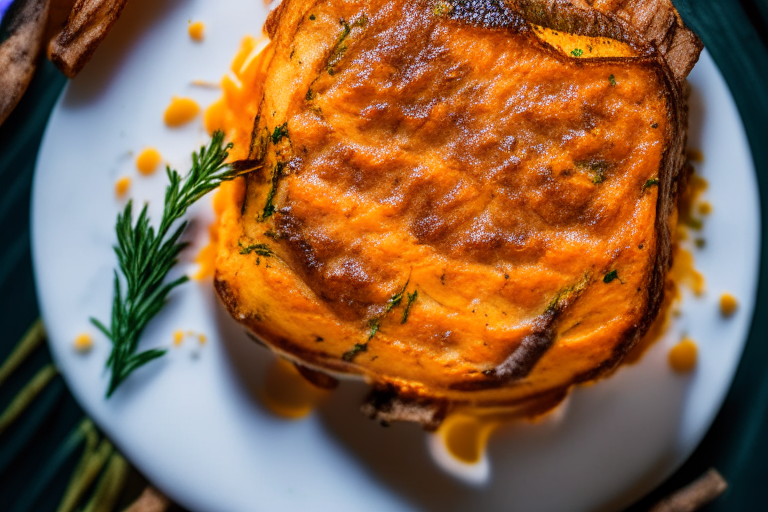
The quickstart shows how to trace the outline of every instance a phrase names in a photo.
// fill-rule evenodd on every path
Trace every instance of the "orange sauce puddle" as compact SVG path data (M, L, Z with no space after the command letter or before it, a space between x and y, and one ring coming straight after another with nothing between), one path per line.
M319 389L307 381L291 363L279 358L272 365L268 371L259 393L262 403L275 415L288 419L300 419L306 416L328 395L328 391Z
M691 372L695 368L698 357L698 348L694 341L688 338L684 338L681 342L676 345L669 351L668 358L669 365L677 373L683 374Z
M84 333L77 336L73 342L73 346L76 351L82 353L86 353L91 351L93 347L93 338L90 334Z
M118 180L115 185L115 195L119 198L123 198L127 193L130 188L131 184L131 179L128 177L123 177Z
M191 122L196 118L200 111L200 107L197 102L190 98L180 97L174 97L164 113L164 121L167 126L174 128L182 126Z
M154 173L162 160L162 156L158 150L154 148L146 148L137 156L136 163L136 167L141 174L148 176Z
M191 39L197 42L202 42L204 38L205 27L204 23L198 21L189 24L188 29L188 33Z

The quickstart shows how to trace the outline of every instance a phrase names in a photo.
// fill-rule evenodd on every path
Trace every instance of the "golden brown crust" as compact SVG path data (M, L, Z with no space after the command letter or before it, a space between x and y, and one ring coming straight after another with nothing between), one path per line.
M449 408L471 406L513 406L529 413L563 395L572 384L609 373L645 332L658 314L671 257L671 224L684 156L687 116L681 83L660 52L625 20L575 2L553 19L532 10L533 1L513 7L491 0L457 2L439 13L431 1L301 2L286 0L268 21L273 55L260 96L253 149L240 157L263 161L266 171L247 174L245 195L224 220L216 286L231 314L286 357L317 370L363 374L378 391L366 410L380 420L405 419L433 426ZM523 14L547 28L567 26L591 36L612 35L614 42L582 39L568 56L543 40ZM589 57L597 43L626 45L632 57ZM272 255L256 257L237 248L266 243ZM403 309L414 295L410 318Z
M18 103L26 90L34 74L43 39L49 8L49 0L27 0L20 2L16 2L6 15L4 33L0 33L0 78L0 125L4 122Z

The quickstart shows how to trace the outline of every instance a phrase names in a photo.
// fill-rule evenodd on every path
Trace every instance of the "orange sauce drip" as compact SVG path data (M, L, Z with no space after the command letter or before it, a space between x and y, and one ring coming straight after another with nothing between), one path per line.
M196 118L200 111L200 107L197 102L190 98L180 97L174 97L164 113L164 121L166 125L173 128L182 126L191 122Z
M89 352L93 347L93 338L90 334L84 333L77 336L74 341L73 345L76 351L83 353Z
M162 156L158 150L154 148L145 148L138 156L136 160L136 167L140 173L147 176L153 174L162 160Z
M738 301L732 294L728 293L723 293L720 298L720 306L721 314L726 317L730 317L735 313L738 308Z
M695 367L697 362L698 350L697 345L690 338L685 338L671 349L668 356L669 364L676 373L680 373L682 374L691 372Z
M115 193L118 198L123 198L127 193L130 188L131 183L131 179L128 177L122 177L116 182L115 187Z
M322 399L326 396L328 392L315 387L303 378L293 364L278 358L269 370L260 391L260 396L264 405L272 412L281 417L289 419L300 419L309 414Z
M477 464L482 458L491 435L499 424L498 420L470 414L453 414L448 417L439 428L438 433L441 437L447 451L457 460L466 464Z
M188 31L190 38L195 41L199 42L203 41L204 37L205 26L203 22L198 21L189 24Z

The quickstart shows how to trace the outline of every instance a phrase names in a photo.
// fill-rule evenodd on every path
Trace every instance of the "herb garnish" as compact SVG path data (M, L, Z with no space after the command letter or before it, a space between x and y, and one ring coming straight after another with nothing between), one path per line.
M581 162L577 162L576 166L580 168L584 168L593 174L591 179L594 184L598 185L604 182L607 176L607 172L609 168L609 164L604 161L585 161Z
M603 281L605 284L609 284L618 278L618 271L616 270L612 270L605 275Z
M288 127L288 123L286 122L282 125L275 128L272 134L272 142L276 145L280 140L289 136Z
M274 256L274 252L271 250L267 244L260 243L252 244L247 246L243 246L240 242L238 242L240 247L240 255L248 255L254 253L260 256L268 257Z
M259 217L258 221L263 222L274 214L275 210L274 203L274 198L276 194L279 180L282 176L282 172L285 164L281 162L278 162L273 171L270 190L268 191L265 206L262 213Z
M233 144L223 145L224 132L216 132L209 146L201 148L199 154L194 152L191 172L184 178L168 166L167 173L170 183L166 190L162 220L157 231L150 226L147 205L142 210L135 224L132 219L132 201L128 202L123 212L117 216L116 231L118 242L114 249L118 259L120 273L124 276L125 286L115 270L112 314L109 328L95 318L91 322L112 341L113 345L107 365L111 373L107 396L111 396L133 371L164 355L166 350L153 349L137 353L140 338L147 325L162 309L171 291L189 279L186 275L164 285L165 278L178 261L178 256L188 244L179 240L188 224L186 220L171 232L172 226L183 216L191 205L225 181L233 180L239 174L224 163Z
M418 295L417 290L412 294L406 294L406 289L410 281L410 277L401 290L390 298L387 303L384 312L368 321L368 326L369 330L366 342L362 344L356 344L353 349L343 354L342 358L346 361L352 361L360 352L364 352L368 350L368 344L376 335L379 332L382 320L393 310L400 305L404 297L407 295L407 303L402 322L404 324L407 320L408 312L412 304L416 299Z
M315 14L311 14L309 17L309 19L313 21L317 19L316 18Z
M416 290L412 293L407 293L407 299L402 318L401 324L405 324L408 319L410 310L413 304L418 297L418 290Z
M656 186L659 184L659 180L656 178L652 178L648 180L647 180L643 186L642 191L644 192L654 186Z
M615 77L613 74L611 74L608 79L611 86L615 87L617 84Z
M343 360L349 362L353 361L358 354L362 352L367 352L368 348L367 343L365 344L356 344L353 349L345 353L342 357Z
M570 53L575 57L581 57L583 54L584 53L582 49L578 48L576 48Z

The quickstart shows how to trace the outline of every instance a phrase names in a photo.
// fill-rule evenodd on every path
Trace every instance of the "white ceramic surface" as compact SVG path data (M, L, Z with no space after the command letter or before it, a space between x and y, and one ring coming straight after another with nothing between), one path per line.
M216 81L225 73L243 35L259 33L267 10L257 0L134 0L86 71L66 89L51 118L39 156L33 199L34 262L42 311L55 360L80 404L125 454L153 483L192 511L230 512L299 510L366 511L559 511L616 510L658 484L688 457L711 424L730 385L745 342L754 307L759 256L759 201L754 171L742 124L722 77L706 52L692 75L691 145L703 150L707 160L696 168L711 184L706 196L715 208L703 231L708 246L696 252L696 265L707 277L707 293L701 298L686 297L681 318L636 366L624 368L609 380L575 393L561 422L507 427L493 437L488 456L491 478L487 486L470 486L444 472L431 461L424 433L410 424L384 429L361 416L356 409L365 391L362 385L346 382L324 406L303 421L284 421L262 408L255 394L272 356L250 341L218 305L209 282L193 282L174 293L169 306L146 332L143 347L169 347L169 355L136 373L111 400L105 401L107 340L97 334L95 350L84 356L72 350L72 340L81 332L95 333L88 317L108 318L112 291L114 220L122 205L112 193L117 177L134 176L131 198L149 201L156 220L165 183L163 172L146 179L135 174L134 154L146 145L157 146L175 168L188 169L190 151L207 140L200 122L176 131L164 127L161 116L172 95L189 95L208 105L219 92L190 85L194 79ZM700 363L693 374L686 376L673 375L666 362L667 351L686 332L700 345ZM206 224L212 217L208 200L192 211L195 223L189 234L195 245L185 255L181 271L194 272L193 256L206 242ZM727 289L741 299L736 316L725 321L718 313L718 295ZM203 347L188 339L181 348L171 348L172 333L179 328L205 334L210 341ZM208 25L205 43L192 43L186 33L188 20L200 19Z

